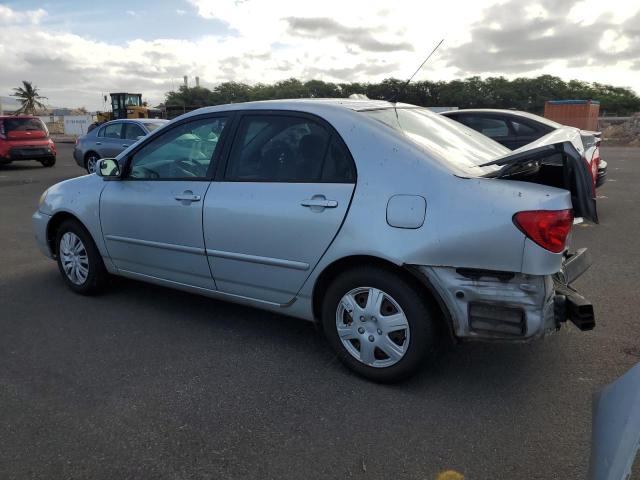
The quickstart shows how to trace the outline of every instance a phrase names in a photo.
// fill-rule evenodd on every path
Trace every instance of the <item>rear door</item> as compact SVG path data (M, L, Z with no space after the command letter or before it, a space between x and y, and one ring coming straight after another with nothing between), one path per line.
M125 148L134 143L138 141L141 137L145 137L146 133L142 127L138 124L134 122L124 122L123 137L124 138L123 147Z
M122 146L127 144L123 136L123 122L113 122L102 126L98 132L95 144L97 152L102 158L113 158L123 151L126 147Z
M356 173L352 158L339 136L329 125L313 116L295 113L245 113L240 117L227 164L218 181L213 183L204 201L203 226L207 254L218 289L223 292L280 304L291 301L338 232L348 209L355 186Z

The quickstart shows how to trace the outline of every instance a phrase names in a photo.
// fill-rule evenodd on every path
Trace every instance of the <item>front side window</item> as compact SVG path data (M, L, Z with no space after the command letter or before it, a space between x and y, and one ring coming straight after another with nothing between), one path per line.
M190 121L178 126L156 137L135 153L131 161L128 178L137 179L188 179L207 178L210 166L218 153L220 145L219 141L227 122L227 117L217 117Z
M139 125L132 123L126 123L124 127L124 138L129 139L135 140L141 136L145 136L145 132Z
M233 181L264 182L343 182L354 181L355 175L351 159L342 146L332 139L328 129L316 122L307 118L279 115L244 116L239 126L231 153L225 179Z

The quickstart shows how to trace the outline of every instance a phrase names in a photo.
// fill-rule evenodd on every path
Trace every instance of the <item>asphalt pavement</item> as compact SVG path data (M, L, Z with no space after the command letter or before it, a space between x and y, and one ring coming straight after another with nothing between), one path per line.
M342 367L311 324L265 312L127 280L116 281L105 295L84 298L65 288L54 262L42 257L34 242L30 221L41 193L54 182L84 174L71 158L71 144L60 144L58 163L49 170L32 161L0 167L0 479L100 479L137 478L170 479L284 479L370 478L433 479L444 470L456 470L469 479L585 479L589 459L592 395L640 361L640 255L640 149L604 147L601 154L609 163L609 181L599 192L598 207L601 224L576 226L574 247L590 247L595 264L575 285L595 304L597 328L584 334L571 325L545 340L523 345L465 344L446 350L441 358L405 383L386 387L363 380ZM634 478L640 478L638 460Z

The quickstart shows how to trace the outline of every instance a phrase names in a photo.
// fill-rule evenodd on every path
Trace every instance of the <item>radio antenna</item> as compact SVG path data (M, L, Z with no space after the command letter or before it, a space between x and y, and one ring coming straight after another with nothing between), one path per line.
M431 52L421 64L411 77L399 88L394 97L391 101L391 103L397 103L400 96L404 92L406 88L415 76L422 68L430 58L436 51L444 41L444 37L435 47Z

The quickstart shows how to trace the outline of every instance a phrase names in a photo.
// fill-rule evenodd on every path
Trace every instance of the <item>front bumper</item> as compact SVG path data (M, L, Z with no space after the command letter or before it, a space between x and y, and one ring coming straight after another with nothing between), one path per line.
M53 255L51 251L47 237L47 227L50 220L51 216L43 213L38 210L32 215L32 225L36 242L41 252L46 256L53 259Z
M592 329L594 325L593 306L569 285L590 266L590 257L585 248L566 258L561 271L554 275L529 275L518 273L444 267L421 266L416 267L440 297L450 316L454 335L461 339L513 341L524 341L542 337L556 331L568 319L582 330Z

